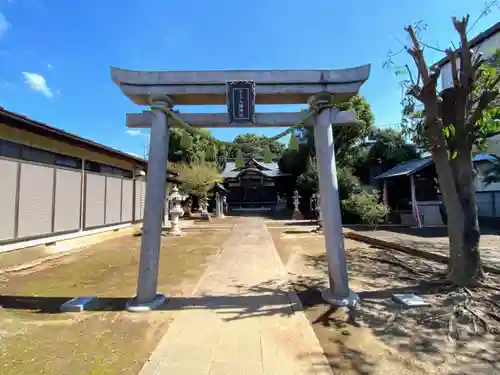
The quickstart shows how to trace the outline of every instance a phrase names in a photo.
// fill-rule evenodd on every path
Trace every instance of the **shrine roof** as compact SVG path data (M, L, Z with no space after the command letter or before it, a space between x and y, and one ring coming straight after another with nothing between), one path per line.
M427 158L411 160L407 162L399 164L385 172L375 177L375 179L384 179L401 176L409 176L426 167L432 164L432 157L427 157Z
M226 162L226 166L224 170L221 174L223 178L236 178L242 173L250 168L249 163L253 162L262 174L268 177L286 176L289 174L283 174L280 170L277 162L266 163L264 162L258 161L253 158L245 162L245 168L237 168L235 162Z
M386 179L401 176L408 176L412 175L430 165L434 163L431 156L420 159L411 160L407 162L399 164L385 172L375 177L375 179ZM488 154L477 154L471 159L476 163L485 161L488 162L493 162L497 159L495 156Z

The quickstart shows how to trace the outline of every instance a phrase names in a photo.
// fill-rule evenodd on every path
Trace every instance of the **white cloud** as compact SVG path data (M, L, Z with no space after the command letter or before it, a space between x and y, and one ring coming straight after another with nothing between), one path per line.
M53 67L52 64L48 63L50 64L47 64L47 68L50 70L52 70Z
M143 135L139 129L127 129L126 132L128 134L134 136Z
M52 98L54 94L50 88L49 88L45 79L42 75L35 73L23 72L25 79L25 83L33 90L39 92L47 97Z
M2 13L0 13L0 38L4 36L11 27L11 25L7 20L4 14Z

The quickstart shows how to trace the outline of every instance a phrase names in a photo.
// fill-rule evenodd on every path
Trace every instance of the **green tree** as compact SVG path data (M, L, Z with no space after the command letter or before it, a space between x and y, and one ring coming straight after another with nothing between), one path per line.
M236 156L235 160L235 164L236 168L243 168L245 164L243 153L241 150L238 150Z
M367 184L371 183L371 178L373 173L378 174L390 169L401 163L420 158L417 146L413 143L408 143L405 138L402 132L392 129L376 129L373 133L370 139L371 142L367 142L357 150L357 158L354 162L355 174L361 179L362 183Z
M358 191L348 197L341 202L344 210L355 216L359 217L362 221L368 224L372 228L376 227L376 225L388 215L388 209L383 204L378 202L379 193L375 191L370 192L365 190Z
M318 191L318 184L317 161L313 157L309 157L305 171L298 176L296 184L297 188L299 191L300 195L305 196L309 196Z
M298 150L297 136L296 135L293 131L290 137L289 142L288 149L294 151Z
M403 134L402 133L392 129L379 129L374 131L372 138L371 138L374 142L369 148L367 155L367 161L371 161L373 165L383 166L387 169L393 168L396 165L419 157L419 153L415 144L406 142Z
M474 284L483 277L479 247L480 235L474 187L475 174L473 169L472 156L472 148L485 134L484 128L491 125L491 113L494 109L499 92L499 77L497 67L486 67L482 55L474 55L471 50L467 34L469 15L459 20L453 17L453 23L461 44L458 50L448 49L446 52L451 64L452 87L439 91L438 84L441 71L439 66L428 67L425 59L422 45L413 26L408 26L406 30L411 40L411 48L406 49L416 66L416 75L405 65L411 76L404 82L407 94L403 102L403 119L407 129L421 145L428 148L432 154L448 219L448 231L450 246L450 259L446 278L454 285L463 286ZM413 74L419 79L414 81Z
M193 142L193 139L191 135L185 131L183 133L182 131L180 142L180 147L187 150L188 149L192 146Z
M211 163L193 163L191 164L178 164L173 166L173 170L179 173L178 179L181 181L180 188L185 192L201 198L207 197L214 186L217 182L224 180L220 177L220 173L215 164Z
M267 163L271 163L273 160L273 154L272 154L269 146L267 144L263 149L263 154L264 162Z
M267 145L270 149L271 153L278 156L284 151L285 147L281 142L275 141L271 142L267 137L254 134L250 133L239 135L234 139L233 144L233 149L229 156L234 158L238 149L242 151L244 155L253 156L261 154Z
M355 111L358 123L354 125L344 126L333 126L333 134L337 166L347 165L352 166L358 158L358 154L365 139L373 133L374 127L374 116L368 103L361 95L355 95L346 102L337 104L336 107L341 110ZM298 136L301 140L301 146L305 147L308 151L303 157L307 159L309 155L315 156L316 152L314 142L314 136L312 127L305 127L298 130ZM301 164L306 165L305 161Z
M211 161L215 161L217 156L217 148L215 144L209 144L207 148L206 155L205 153L206 160Z

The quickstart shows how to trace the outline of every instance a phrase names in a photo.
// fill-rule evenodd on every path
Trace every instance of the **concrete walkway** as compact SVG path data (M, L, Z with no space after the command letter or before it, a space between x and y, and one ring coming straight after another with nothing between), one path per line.
M296 293L286 293L280 286L286 284L286 271L262 219L250 218L235 226L232 235L225 244L219 257L209 268L200 281L195 294L189 298L171 300L166 308L176 310L176 316L167 333L161 340L157 348L139 375L167 374L172 375L219 375L228 374L275 375L332 374L318 341L309 322L300 308Z

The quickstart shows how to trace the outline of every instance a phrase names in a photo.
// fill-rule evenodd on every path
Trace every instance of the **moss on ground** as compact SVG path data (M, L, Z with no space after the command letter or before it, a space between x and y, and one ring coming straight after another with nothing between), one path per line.
M102 297L122 297L123 301L135 295L139 259L140 237L127 236L94 245L83 251L41 265L35 268L4 276L0 286L0 296L19 296L23 302L19 308L0 308L0 371L1 375L61 374L84 375L137 374L174 317L172 311L160 311L142 314L133 314L120 310L73 314L49 313L54 306L48 306L59 301L57 297L96 295ZM157 290L168 295L178 296L189 294L203 272L210 256L216 254L230 234L228 230L197 232L191 231L183 237L163 237Z

